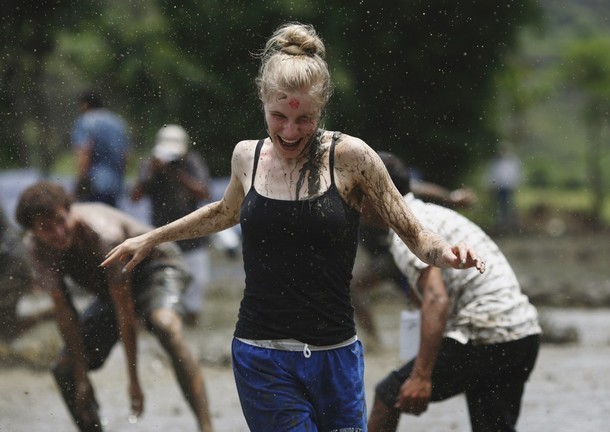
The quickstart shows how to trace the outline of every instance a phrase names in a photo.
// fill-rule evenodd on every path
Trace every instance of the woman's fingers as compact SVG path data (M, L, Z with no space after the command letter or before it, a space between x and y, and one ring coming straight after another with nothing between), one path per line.
M99 265L103 267L107 267L112 264L116 262L122 262L128 260L127 264L125 265L124 270L130 270L136 265L132 263L133 259L134 258L130 259L131 255L130 249L127 248L124 243L117 246L110 251L106 256L104 261Z
M452 250L455 256L452 267L459 269L465 269L469 268L474 267L482 274L485 270L486 266L484 261L480 258L476 252L465 243L461 242L454 246Z

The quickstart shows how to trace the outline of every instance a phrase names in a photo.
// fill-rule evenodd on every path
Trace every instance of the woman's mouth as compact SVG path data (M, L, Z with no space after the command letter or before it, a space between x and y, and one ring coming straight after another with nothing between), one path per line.
M279 138L280 143L283 147L291 149L297 148L301 141L301 139L291 140L286 140L280 137Z

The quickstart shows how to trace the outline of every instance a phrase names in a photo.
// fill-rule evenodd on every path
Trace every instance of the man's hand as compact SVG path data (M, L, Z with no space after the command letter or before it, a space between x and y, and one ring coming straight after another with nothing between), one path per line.
M419 415L426 411L428 406L431 395L432 387L431 379L427 379L416 374L412 373L412 375L405 381L401 387L395 407L406 413L417 415Z
M130 398L131 402L131 413L137 417L141 416L144 410L144 396L140 386L138 382L130 384L129 389Z
M76 373L75 380L75 404L77 412L86 413L90 410L90 405L94 397L93 394L93 389L91 384L86 374L80 378Z
M451 191L449 195L449 204L454 208L468 208L472 206L477 202L477 198L475 192L468 188L462 188Z

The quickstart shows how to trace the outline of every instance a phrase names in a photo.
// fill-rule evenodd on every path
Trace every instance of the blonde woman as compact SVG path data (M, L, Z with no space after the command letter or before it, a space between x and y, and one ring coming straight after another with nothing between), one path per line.
M154 246L162 242L207 235L240 223L243 235L243 253L246 283L232 345L234 374L244 414L251 431L357 431L366 429L362 346L357 340L350 297L350 278L357 246L360 211L365 198L423 261L435 266L462 268L475 267L483 273L484 262L465 244L451 245L439 236L424 229L405 205L377 154L359 138L321 129L322 114L333 91L323 43L312 26L290 22L276 30L261 53L261 66L256 80L268 133L265 139L240 141L233 150L231 178L223 198L163 227L125 242L110 253L103 265L116 260L126 260L126 271L133 269Z

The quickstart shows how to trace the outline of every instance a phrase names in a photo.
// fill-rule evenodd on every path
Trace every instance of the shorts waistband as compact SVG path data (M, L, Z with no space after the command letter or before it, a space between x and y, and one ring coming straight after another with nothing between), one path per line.
M294 339L262 340L256 340L237 338L236 339L246 344L262 348L288 351L303 352L306 357L309 357L311 351L323 351L336 349L345 347L359 340L356 335L351 338L337 344L324 346L310 345Z

